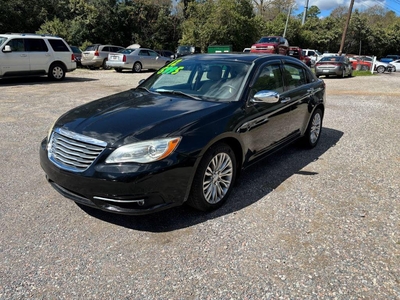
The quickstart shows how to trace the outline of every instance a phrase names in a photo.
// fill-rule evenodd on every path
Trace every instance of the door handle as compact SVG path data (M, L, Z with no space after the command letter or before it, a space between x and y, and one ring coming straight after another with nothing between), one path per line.
M286 103L290 101L292 99L289 97L285 97L287 98L284 98L280 100L282 104L283 103Z
M27 57L27 55L25 54L20 54L20 57Z

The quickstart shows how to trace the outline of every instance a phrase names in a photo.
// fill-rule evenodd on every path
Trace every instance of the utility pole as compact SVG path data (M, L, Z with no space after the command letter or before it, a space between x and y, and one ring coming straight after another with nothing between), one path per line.
M306 0L304 9L302 21L302 24L303 26L306 20L306 16L308 9L309 0Z
M292 6L290 6L289 9L286 22L284 30L283 37L285 38L288 25L288 22L291 14Z
M338 54L341 55L342 55L343 50L348 27L350 20L353 7L354 3L354 0L351 0L349 9L346 24L345 22L345 27L343 33L340 48Z

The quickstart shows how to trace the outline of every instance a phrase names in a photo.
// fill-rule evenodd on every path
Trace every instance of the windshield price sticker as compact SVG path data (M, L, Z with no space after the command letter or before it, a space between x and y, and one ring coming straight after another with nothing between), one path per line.
M158 74L169 74L174 75L176 74L184 68L183 66L178 66L176 65L182 61L182 59L180 59L174 61L168 65L160 69L157 73Z

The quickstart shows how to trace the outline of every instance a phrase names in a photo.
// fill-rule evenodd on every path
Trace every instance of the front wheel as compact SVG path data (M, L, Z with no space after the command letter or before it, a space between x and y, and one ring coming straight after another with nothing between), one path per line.
M376 70L378 73L384 73L385 71L385 67L383 66L378 66Z
M197 169L193 182L189 198L187 203L196 209L204 211L208 211L213 210L221 206L227 199L233 187L236 175L236 160L235 155L231 147L224 143L220 143L209 148L203 157Z
M64 79L65 78L65 74L66 72L64 66L59 63L55 63L50 66L48 76L50 79L59 81Z
M304 141L306 146L310 148L314 148L317 144L319 140L321 134L322 126L323 114L321 109L317 108L314 112L311 118L304 136Z

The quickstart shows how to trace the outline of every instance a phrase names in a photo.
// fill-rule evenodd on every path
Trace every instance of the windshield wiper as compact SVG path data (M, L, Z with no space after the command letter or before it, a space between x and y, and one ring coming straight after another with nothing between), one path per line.
M166 90L160 89L161 90L156 90L156 92L161 93L167 93L176 95L180 95L193 99L197 100L201 100L201 98L195 96L179 91L170 90Z
M148 88L144 87L138 87L134 89L137 90L141 89L147 91L148 93L159 94L159 93L154 91L150 91Z

